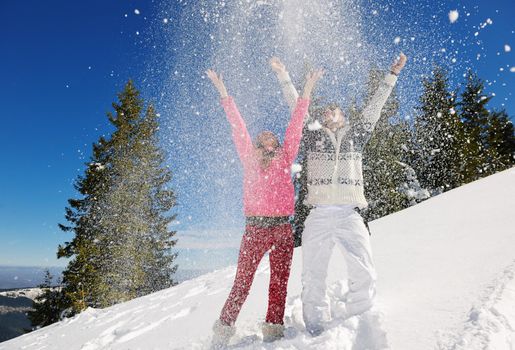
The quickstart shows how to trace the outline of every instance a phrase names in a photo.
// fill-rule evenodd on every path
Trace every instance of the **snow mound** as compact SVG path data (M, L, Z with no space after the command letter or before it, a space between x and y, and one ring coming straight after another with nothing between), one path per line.
M511 349L515 347L515 255L513 251L515 243L513 209L515 205L515 169L511 169L442 194L403 211L370 223L373 245L378 272L378 303L374 310L348 319L340 319L338 299L346 291L344 259L339 252L332 255L328 280L333 319L321 336L312 339L305 331L302 320L301 285L300 281L302 253L296 248L288 290L285 339L271 344L262 344L260 326L265 314L269 267L266 257L258 269L251 292L237 322L237 334L230 345L230 349L336 349L340 350L389 349L403 350L422 349ZM232 266L185 282L175 287L102 310L89 309L75 317L0 344L0 350L21 349L77 349L86 350L111 349L209 349L211 329L230 290L236 268Z

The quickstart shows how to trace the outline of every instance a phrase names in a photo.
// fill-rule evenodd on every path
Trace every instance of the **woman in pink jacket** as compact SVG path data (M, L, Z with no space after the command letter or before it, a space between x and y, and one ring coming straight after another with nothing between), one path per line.
M243 196L246 227L241 243L236 276L232 289L217 321L214 326L213 347L225 347L235 332L234 324L250 289L258 265L264 254L270 250L270 277L268 309L263 329L263 339L268 342L273 341L283 336L283 321L288 281L293 251L293 236L289 218L294 212L294 189L291 176L291 166L297 155L303 127L303 122L309 106L309 100L313 87L324 73L320 70L307 74L303 95L298 99L285 135L284 143L281 147L277 137L270 131L261 132L253 143L234 101L228 94L222 78L209 69L206 73L221 95L221 102L232 129L232 137L244 169L244 192Z

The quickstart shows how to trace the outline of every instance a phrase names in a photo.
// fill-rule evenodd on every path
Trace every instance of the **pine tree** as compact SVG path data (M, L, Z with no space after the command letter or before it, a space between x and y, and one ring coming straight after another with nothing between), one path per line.
M432 76L423 80L423 93L420 99L419 112L415 119L414 128L414 136L411 145L413 151L410 162L413 166L423 187L427 188L433 193L437 194L459 186L463 183L463 160L464 132L460 118L456 110L456 102L453 94L449 91L447 74L441 67L435 67L432 72Z
M31 322L33 328L38 328L46 326L59 321L61 317L61 313L64 308L64 298L59 286L52 286L53 277L48 269L45 272L44 282L37 287L42 288L42 293L34 299L32 308L34 309L26 314Z
M111 188L102 205L108 209L103 215L105 230L102 258L101 279L100 287L102 296L101 303L104 307L174 285L171 276L176 270L171 264L175 256L169 253L175 242L172 238L175 233L168 231L167 226L175 217L165 215L175 204L174 193L165 187L171 177L170 171L162 168L163 156L157 145L157 136L158 126L154 110L151 105L142 118L143 102L130 81L123 93L119 95L120 103L113 105L117 115L110 115L110 120L117 128L110 141L113 151Z
M148 254L142 262L142 269L144 277L144 287L138 291L138 296L147 294L156 290L167 288L173 285L172 276L176 269L172 264L177 254L171 254L171 250L177 241L173 239L175 232L168 230L168 226L175 219L175 215L167 215L175 204L175 195L167 186L171 179L171 171L167 168L163 168L164 154L158 146L159 141L157 135L159 127L153 105L147 109L145 116L140 122L136 131L133 153L135 158L135 168L132 175L137 177L133 179L138 190L136 198L133 186L132 199L137 198L139 203L137 207L139 216L137 222L141 232L140 243L146 245Z
M488 125L486 133L487 156L490 167L494 173L500 171L507 169L515 165L515 140L514 127L505 110L497 112L495 111L489 114L488 121Z
M58 224L64 232L74 232L74 239L58 247L57 258L71 258L67 267L63 272L63 291L70 314L74 314L83 310L89 306L94 307L100 307L98 286L100 282L99 268L102 263L100 253L100 238L103 234L101 222L103 208L99 203L109 190L109 183L110 173L107 165L109 161L108 143L102 136L98 143L93 145L93 152L92 161L88 164L84 176L79 176L74 188L83 196L79 199L69 199L65 217L71 225Z
M72 258L67 269L63 272L64 292L70 302L73 312L79 312L88 306L105 307L174 285L172 276L177 266L172 266L175 256L170 249L175 245L174 232L168 230L168 225L175 217L169 213L175 204L175 195L167 186L171 177L171 171L163 165L164 157L158 145L157 133L159 129L154 108L150 105L143 114L143 101L130 80L118 97L120 102L112 104L115 112L107 114L115 129L110 139L101 138L93 147L92 161L88 165L85 176L78 179L76 187L83 198L70 200L65 218L72 224L61 229L75 232L74 239L59 248L58 256Z
M474 73L469 71L465 88L461 95L461 100L459 104L460 110L460 114L464 127L465 142L463 147L464 153L464 167L463 171L464 179L466 183L473 181L493 173L494 169L489 164L487 152L488 151L487 134L490 113L485 105L492 99L484 94L484 82Z

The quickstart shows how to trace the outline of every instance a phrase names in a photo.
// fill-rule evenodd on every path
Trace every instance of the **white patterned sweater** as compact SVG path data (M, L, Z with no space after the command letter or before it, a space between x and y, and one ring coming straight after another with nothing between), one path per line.
M364 195L364 189L362 165L362 153L381 114L383 107L391 93L398 77L392 74L387 74L361 113L359 121L351 125L345 120L345 126L333 132L325 127L307 131L310 134L302 136L306 138L308 191L306 204L314 206L321 205L354 205L360 208L365 208L368 204ZM289 73L278 74L284 97L292 110L298 97L298 93L290 78Z

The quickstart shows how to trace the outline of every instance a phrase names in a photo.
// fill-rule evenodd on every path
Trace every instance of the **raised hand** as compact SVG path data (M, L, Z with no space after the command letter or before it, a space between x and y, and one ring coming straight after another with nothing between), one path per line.
M278 74L286 72L286 68L285 66L278 57L272 57L269 62L272 69L276 74Z
M407 59L406 55L403 55L405 54L401 52L399 56L394 62L391 67L391 72L396 75L399 75L401 71L404 67L406 63Z
M323 75L325 70L321 69L317 69L308 73L306 76L306 81L302 97L308 99L310 98L312 91L314 87L318 81Z
M206 73L208 77L211 81L220 94L221 98L225 98L228 97L227 89L226 88L221 74L219 75L214 71L210 69L209 68L206 72Z

